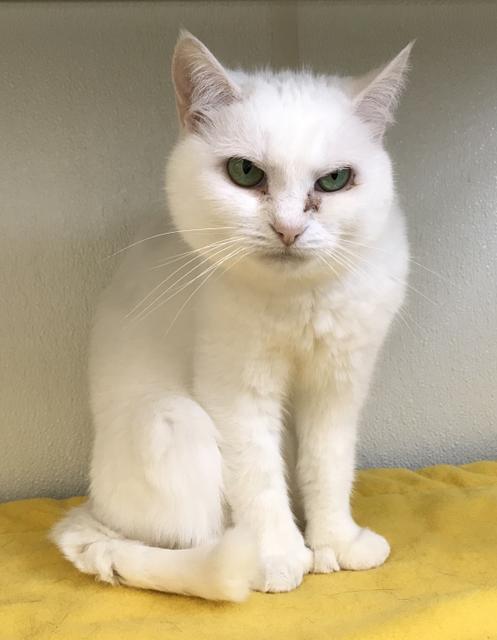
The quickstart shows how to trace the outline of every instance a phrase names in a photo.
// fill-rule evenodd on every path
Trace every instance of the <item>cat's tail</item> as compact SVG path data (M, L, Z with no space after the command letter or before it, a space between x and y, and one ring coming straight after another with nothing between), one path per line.
M80 571L94 575L100 580L114 584L120 583L141 588L195 596L211 600L242 601L247 597L257 564L256 552L253 542L247 533L237 528L227 530L218 542L189 549L172 550L147 546L143 543L125 538L102 524L91 513L87 504L73 509L52 529L50 536L66 558L72 562Z

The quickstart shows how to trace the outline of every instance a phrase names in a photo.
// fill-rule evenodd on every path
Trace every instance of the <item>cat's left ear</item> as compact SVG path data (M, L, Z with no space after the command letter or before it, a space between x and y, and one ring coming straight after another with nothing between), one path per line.
M351 84L354 95L354 107L358 116L369 125L374 137L378 140L382 138L388 125L394 122L394 112L406 80L406 74L409 68L409 56L415 41L411 41L391 62L382 68L374 70L362 78L353 80Z
M204 44L187 31L181 31L172 59L172 77L175 89L178 115L181 123L187 130L196 131L209 121L209 116L219 108L240 99L240 90L229 77L225 69Z

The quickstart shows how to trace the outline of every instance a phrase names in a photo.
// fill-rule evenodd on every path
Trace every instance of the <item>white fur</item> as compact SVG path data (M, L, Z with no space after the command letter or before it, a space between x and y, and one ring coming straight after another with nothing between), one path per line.
M354 91L351 81L300 73L229 73L190 34L183 34L176 51L173 72L184 133L169 159L166 184L170 210L178 234L159 221L148 228L143 237L158 236L133 245L101 303L93 334L91 354L91 398L96 432L91 473L91 498L87 506L71 511L52 534L62 551L79 569L106 581L218 599L241 600L251 588L266 591L287 591L299 585L305 573L368 568L381 564L390 553L387 541L355 523L349 509L357 423L377 354L392 319L402 302L407 274L407 247L403 219L395 201L391 165L377 132L390 121L408 55L401 55L373 80L370 105L381 105L373 124L360 114L369 90ZM264 190L239 188L226 176L226 160L233 156L249 158L266 171L269 180ZM331 194L314 192L315 179L341 166L352 166L356 175L353 187ZM292 247L306 259L289 258L272 226L305 229ZM304 535L293 514L301 514Z

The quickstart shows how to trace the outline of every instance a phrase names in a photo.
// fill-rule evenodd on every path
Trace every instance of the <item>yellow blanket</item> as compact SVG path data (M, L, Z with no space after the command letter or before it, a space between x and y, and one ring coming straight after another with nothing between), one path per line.
M401 469L368 470L360 473L353 502L357 518L388 537L394 551L384 567L364 572L348 572L319 576L307 576L299 589L289 594L253 594L245 604L216 604L193 599L100 584L78 572L61 557L46 537L48 529L67 508L82 499L61 500L37 499L0 505L0 639L5 640L29 639L106 640L238 640L320 639L333 640L497 640L497 462L481 462L460 467L439 466L415 472Z

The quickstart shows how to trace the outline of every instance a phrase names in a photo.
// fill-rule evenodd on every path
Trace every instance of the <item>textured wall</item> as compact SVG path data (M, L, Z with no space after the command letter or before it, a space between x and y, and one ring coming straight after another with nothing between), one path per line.
M107 281L115 263L105 257L125 244L143 213L161 206L163 160L176 135L174 104L168 77L169 58L179 25L194 31L228 64L285 66L304 63L318 69L361 72L386 60L416 36L412 77L388 143L396 162L398 183L407 212L414 258L439 276L413 264L410 301L389 339L364 418L361 458L362 464L411 465L497 457L496 381L497 377L497 214L497 80L497 5L468 3L372 2L273 4L263 2L73 3L0 3L0 499L42 495L60 496L84 491L91 430L86 398L85 359L89 323L98 293Z

